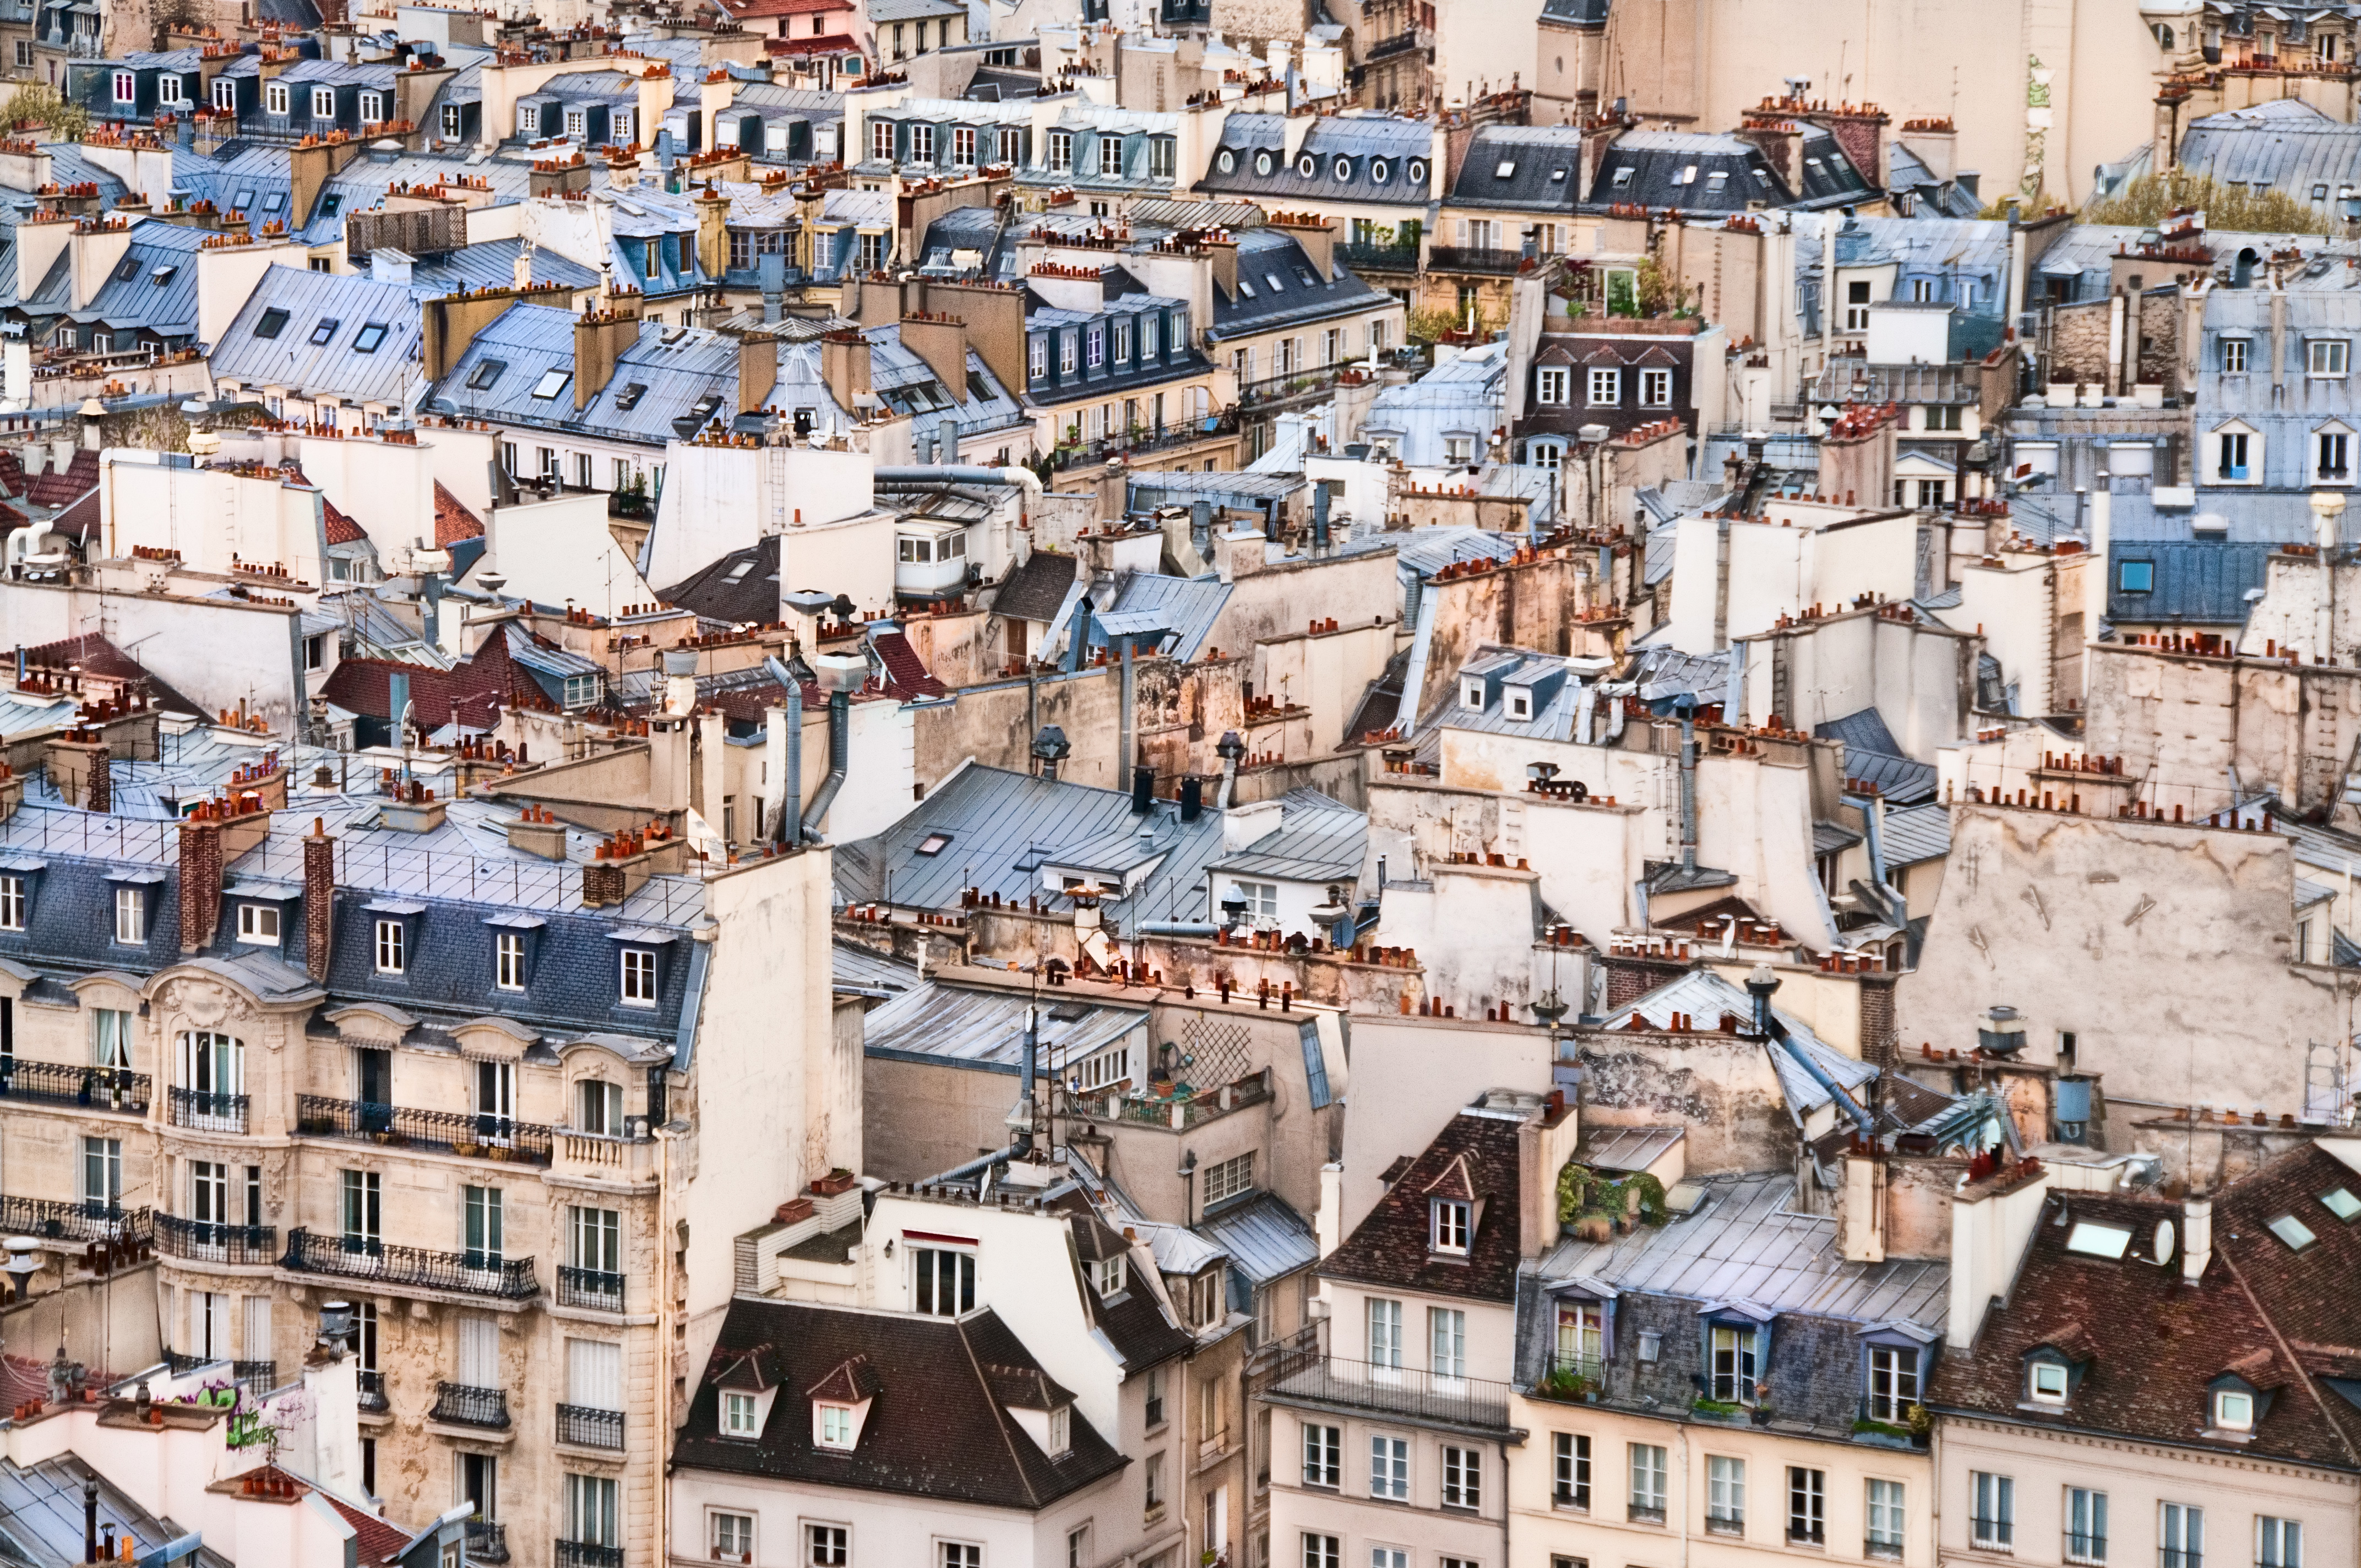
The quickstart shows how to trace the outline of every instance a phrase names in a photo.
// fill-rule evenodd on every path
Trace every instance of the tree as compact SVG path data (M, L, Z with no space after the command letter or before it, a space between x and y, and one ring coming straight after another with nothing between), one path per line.
M2330 217L2279 191L2254 192L2176 170L2166 174L2139 176L2115 196L2092 202L2081 215L2087 223L2153 227L2174 211L2194 209L2203 212L2207 229L2214 233L2327 234L2333 232Z
M29 83L17 88L0 109L0 119L11 129L25 123L38 123L47 127L50 140L79 140L88 128L90 118L87 109L65 100L54 87L41 83Z

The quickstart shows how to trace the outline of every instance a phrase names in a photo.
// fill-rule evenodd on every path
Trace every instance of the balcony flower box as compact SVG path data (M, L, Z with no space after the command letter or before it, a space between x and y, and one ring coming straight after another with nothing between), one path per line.
M840 1168L829 1172L827 1176L814 1179L807 1184L808 1190L819 1198L835 1197L851 1190L857 1183L857 1177L851 1172Z
M812 1217L816 1212L816 1205L809 1198L799 1198L778 1206L774 1212L774 1220L781 1224L794 1224Z

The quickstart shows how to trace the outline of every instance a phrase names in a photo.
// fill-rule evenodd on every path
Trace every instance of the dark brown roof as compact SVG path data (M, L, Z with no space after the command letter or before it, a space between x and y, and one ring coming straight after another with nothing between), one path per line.
M376 1515L368 1514L325 1491L317 1494L354 1530L357 1561L364 1565L377 1565L395 1562L413 1540L412 1533Z
M135 686L142 683L150 697L167 710L205 717L205 711L153 674L150 670L121 651L102 633L92 632L25 649L25 658L27 665L52 670L75 669L83 675Z
M36 506L52 508L65 507L91 492L97 486L99 470L97 451L79 447L73 452L66 468L62 471L52 468L32 479L25 496L26 500Z
M885 688L889 695L904 700L920 696L948 696L949 688L928 669L903 632L878 632L870 638L886 674Z
M439 481L434 486L435 533L437 548L446 548L461 540L481 537L486 532L481 521Z
M1036 549L1005 580L992 607L992 613L1004 617L1046 623L1055 620L1074 581L1077 563L1073 556Z
M1972 1350L1945 1355L1929 1387L1930 1405L2033 1424L2361 1471L2361 1411L2325 1379L2361 1376L2361 1234L2318 1201L2337 1187L2361 1196L2361 1176L2309 1145L2223 1190L2214 1201L2213 1258L2195 1285L2183 1279L2179 1255L2162 1267L2154 1259L2157 1223L2172 1221L2177 1241L2185 1235L2182 1205L2164 1197L2051 1193L2004 1304L1985 1316ZM2026 1354L2045 1346L2082 1365L2065 1411L2056 1414L2024 1409ZM2212 1383L2232 1374L2266 1392L2250 1441L2208 1436ZM2066 1241L2082 1220L2129 1228L2133 1240L2121 1260L2068 1252ZM2297 1252L2266 1228L2272 1219L2292 1213L2317 1240Z
M772 534L749 546L720 556L676 584L657 590L661 602L690 610L706 619L737 625L771 623L780 619L779 535Z
M1012 1332L989 1309L956 1320L835 1308L808 1303L738 1299L730 1307L704 1379L674 1446L675 1465L1037 1511L1123 1468L1128 1462L1077 1411L1071 1417L1071 1452L1055 1461L1042 1453L1005 1408L1012 1397L1063 1396ZM742 1361L745 1346L772 1345L781 1386L759 1438L737 1441L718 1435L719 1396L711 1371ZM809 1388L861 1357L875 1387L857 1447L849 1453L819 1450L814 1442Z
M1463 1112L1453 1118L1319 1270L1323 1277L1439 1294L1511 1301L1521 1251L1519 1121L1503 1115ZM1466 1259L1440 1257L1431 1251L1430 1199L1471 1196L1477 1200L1475 1233Z

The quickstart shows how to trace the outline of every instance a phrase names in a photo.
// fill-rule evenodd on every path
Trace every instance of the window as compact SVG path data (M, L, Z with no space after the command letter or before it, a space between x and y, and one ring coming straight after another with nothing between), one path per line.
M276 945L280 939L280 909L275 905L249 904L241 904L238 908L238 940L242 943Z
M1253 1153L1250 1151L1208 1167L1203 1179L1203 1202L1209 1206L1253 1189Z
M1904 1543L1905 1485L1896 1481L1872 1479L1867 1484L1868 1516L1866 1547L1871 1556L1899 1557Z
M1710 1366L1710 1398L1720 1402L1750 1405L1754 1402L1757 1376L1757 1331L1752 1328L1716 1324L1709 1330Z
M2244 480L2249 477L2249 436L2244 432L2224 432L2218 435L2218 477L2227 480Z
M2247 372L2250 341L2243 337L2225 337L2221 340L2221 351L2222 371L2226 374L2242 374Z
M1070 331L1058 334L1060 375L1064 378L1071 378L1077 369L1077 342L1075 334Z
M133 71L124 71L113 73L113 96L115 103L125 104L135 104L137 99L137 76Z
M1662 1445L1630 1444L1630 1515L1636 1521L1663 1523L1667 1486L1666 1451Z
M656 954L651 949L626 948L620 955L620 999L626 1005L653 1006L656 1001Z
M346 1252L376 1252L381 1237L381 1180L378 1172L347 1169L340 1172L341 1231Z
M1302 1424L1302 1473L1304 1485L1312 1486L1337 1487L1341 1483L1341 1432L1338 1427L1306 1422Z
M145 942L145 889L135 886L117 887L115 896L115 940L120 943L136 944Z
M326 87L315 87L311 93L311 116L316 119L333 119L336 112L335 89Z
M553 400L564 391L571 378L571 371L562 367L546 370L532 390L531 396L537 400Z
M1112 1298L1125 1291L1126 1280L1126 1259L1119 1256L1095 1261L1089 1266L1093 1289L1102 1299Z
M1707 1460L1708 1486L1707 1529L1725 1533L1742 1533L1745 1507L1745 1464L1741 1458L1709 1455Z
M1430 1308L1431 1372L1438 1378L1458 1378L1466 1376L1466 1314L1462 1310Z
M809 1524L806 1526L807 1554L806 1563L808 1568L844 1568L848 1561L848 1530L841 1526Z
M1982 1472L1971 1472L1971 1525L1972 1545L1980 1549L2004 1552L2013 1550L2014 1510L2013 1478Z
M1481 1450L1445 1445L1443 1450L1443 1476L1442 1501L1444 1506L1475 1509L1480 1507L1481 1481Z
M1373 1367L1398 1368L1402 1367L1402 1304L1398 1300L1372 1298L1367 1299L1368 1360Z
M2251 1393L2224 1388L2215 1392L2213 1400L2212 1423L2215 1428L2226 1431L2251 1431L2255 1420L2255 1399Z
M308 340L311 345L324 345L332 340L341 324L340 318L323 318L316 322Z
M1673 387L1672 372L1668 369L1653 368L1642 370L1640 378L1641 398L1642 407L1664 408L1671 406Z
M501 1190L470 1185L463 1188L463 1246L469 1267L499 1267L504 1252L503 1202Z
M951 134L951 161L956 167L966 168L973 167L976 162L976 131L972 127L953 127Z
M599 698L601 677L596 673L586 674L570 674L566 677L563 690L565 706L569 710L577 710L594 706Z
M1444 444L1446 464L1455 466L1470 465L1473 461L1474 448L1474 440L1473 436L1455 435L1445 437Z
M2202 1508L2173 1503L2159 1504L2158 1568L2201 1568L2202 1557Z
M1587 374L1587 400L1590 406L1613 406L1620 403L1620 373L1618 369L1592 367Z
M405 972L405 927L401 918L381 918L375 922L375 970L381 974L400 975Z
M1062 131L1051 131L1048 137L1048 169L1052 172L1071 172L1072 166L1072 133Z
M2145 594L2152 591L2154 584L2154 564L2147 561L2124 561L2119 564L2119 590L2126 594Z
M2030 1363L2028 1392L2032 1401L2051 1404L2063 1404L2067 1398L2070 1381L2070 1368L2064 1364L2056 1360L2041 1359Z
M623 1545L619 1519L619 1482L609 1477L568 1474L566 1477L566 1514L569 1540L577 1543L617 1547Z
M1103 135L1097 138L1100 176L1108 178L1120 177L1123 173L1123 143L1119 137Z
M2256 1568L2302 1568L2302 1532L2300 1521L2264 1516L2257 1516Z
M526 987L524 935L521 932L500 932L496 934L496 987L502 990L522 991Z
M914 1309L922 1314L955 1317L974 1308L974 1254L940 1248L911 1248Z
M1167 180L1175 179L1177 171L1177 140L1171 137L1158 137L1150 138L1148 143L1149 159L1148 176L1152 179Z
M1787 1469L1788 1498L1787 1539L1793 1542L1824 1543L1826 1518L1826 1474L1818 1469L1792 1466Z
M718 1511L709 1515L711 1555L714 1561L750 1565L754 1560L754 1517L748 1515Z
M1919 1353L1916 1349L1873 1345L1870 1351L1870 1419L1890 1424L1901 1424L1907 1420L1909 1409L1917 1402Z
M0 930L21 932L27 928L27 903L25 877L17 874L0 875Z
M1865 280L1851 280L1847 283L1847 300L1843 329L1849 332L1865 331L1868 325L1868 307L1871 297L1871 284Z
M2064 1545L2067 1560L2085 1563L2103 1563L2106 1560L2106 1527L2107 1501L2106 1493L2081 1488L2068 1488Z
M2307 345L2308 371L2311 376L2323 378L2343 378L2348 373L2350 344L2348 340L2340 339L2313 340Z
M983 1547L977 1543L941 1541L937 1568L982 1568Z
M93 1013L93 1065L101 1068L128 1070L131 1066L131 1029L133 1015L130 1012L112 1009L95 1009Z
M1554 1483L1553 1500L1557 1506L1586 1509L1590 1506L1591 1466L1590 1439L1587 1434L1554 1433Z
M120 1139L85 1136L82 1139L82 1197L85 1203L102 1211L113 1209L119 1204L122 1193L122 1144Z
M2317 477L2323 479L2343 479L2348 476L2348 434L2341 432L2322 432L2317 436Z
M1144 1478L1144 1509L1150 1522L1159 1519L1165 1502L1164 1481L1164 1454L1158 1453L1148 1457L1143 1467ZM1148 1426L1159 1424L1157 1420L1150 1420ZM1335 1485L1333 1480L1326 1484Z
M1307 1533L1302 1536L1302 1568L1341 1568L1338 1538L1333 1535Z
M276 339L290 319L289 312L284 309L273 307L264 312L255 326L254 336L262 339Z
M1409 1472L1408 1443L1406 1439L1378 1435L1371 1438L1370 1494L1373 1497L1394 1500L1407 1500L1409 1494Z
M1562 367L1544 367L1537 373L1537 401L1546 404L1564 404L1567 401L1569 372Z
M1470 1250L1471 1204L1464 1201L1437 1199L1431 1204L1431 1246L1434 1252L1465 1255Z
M358 96L358 110L361 120L366 124L377 124L386 119L385 100L382 93L373 92L362 92Z
M935 126L915 124L909 126L909 147L911 159L923 163L930 163L934 160L935 140Z
M620 1274L622 1267L620 1245L620 1211L569 1205L569 1254L572 1267L598 1273Z
M758 1432L756 1397L750 1393L724 1390L720 1398L720 1429L722 1435L732 1437L754 1437ZM825 1412L831 1409L841 1411L843 1407L820 1407L823 1413L823 1430L825 1430Z

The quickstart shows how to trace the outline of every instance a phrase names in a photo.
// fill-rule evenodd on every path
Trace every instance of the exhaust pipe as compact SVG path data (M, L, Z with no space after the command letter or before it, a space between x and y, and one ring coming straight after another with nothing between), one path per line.
M829 771L800 821L805 841L822 842L818 829L845 778L849 749L849 694L840 690L829 695Z
M802 683L783 662L774 656L764 659L763 670L786 689L784 716L775 710L768 717L771 728L766 741L767 760L777 771L766 795L769 837L773 842L795 845L800 842L801 737L803 721Z

